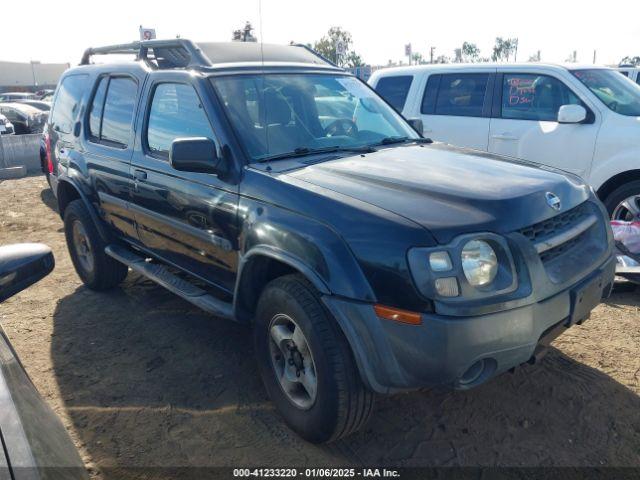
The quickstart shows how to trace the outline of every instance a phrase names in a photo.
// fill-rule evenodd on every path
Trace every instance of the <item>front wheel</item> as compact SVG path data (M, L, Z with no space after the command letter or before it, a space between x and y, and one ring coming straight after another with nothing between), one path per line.
M611 219L626 221L640 220L640 180L636 180L624 184L612 191L604 200L605 207L606 207Z
M288 275L274 280L266 286L258 302L254 330L254 340L261 376L271 399L289 427L306 440L316 443L329 442L346 436L362 427L368 419L373 408L374 396L362 383L349 345L334 319L325 311L314 288L300 275Z

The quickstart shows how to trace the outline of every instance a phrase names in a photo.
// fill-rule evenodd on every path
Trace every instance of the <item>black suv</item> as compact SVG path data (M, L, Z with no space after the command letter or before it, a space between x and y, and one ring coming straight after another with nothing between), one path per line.
M60 82L46 133L47 157L72 260L81 279L90 289L105 290L120 284L130 268L217 316L252 325L259 369L267 390L286 422L303 437L316 443L337 439L361 427L371 413L374 395L438 384L465 390L539 356L550 341L567 328L586 319L612 285L614 270L611 235L605 211L591 189L576 177L551 169L424 140L399 114L366 85L305 47L242 43L194 43L181 39L151 41L87 50L80 66L66 72ZM138 61L91 65L92 55L135 52Z

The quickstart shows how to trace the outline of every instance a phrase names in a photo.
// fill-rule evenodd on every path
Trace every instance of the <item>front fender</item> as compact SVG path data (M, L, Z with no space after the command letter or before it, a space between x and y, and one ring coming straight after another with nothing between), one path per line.
M303 273L322 293L337 295L352 299L369 302L375 302L375 296L357 261L343 239L329 227L315 220L276 206L251 199L243 198L239 210L243 212L240 243L241 267L254 255L261 254L278 260L289 265Z
M608 180L621 173L633 170L638 170L639 166L640 150L635 150L631 151L626 151L614 156L594 162L589 179L589 183L597 192Z

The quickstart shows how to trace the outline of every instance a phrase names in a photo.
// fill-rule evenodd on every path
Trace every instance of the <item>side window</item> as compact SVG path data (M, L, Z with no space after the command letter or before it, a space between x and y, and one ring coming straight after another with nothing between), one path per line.
M155 89L149 113L146 136L146 142L148 149L153 153L167 158L171 144L176 138L195 137L206 137L214 140L214 135L212 129L198 96L192 86L183 84L161 83Z
M563 83L557 79L546 75L526 74L504 74L503 81L502 106L501 118L525 120L548 121L557 121L557 116L560 106L570 104L582 105L580 99Z
M127 146L130 136L137 95L137 85L135 81L128 77L112 77L109 82L103 111L100 138L100 142L111 143L123 147Z
M78 112L80 108L80 102L86 86L88 77L87 75L69 75L63 79L58 89L51 117L51 124L61 133L68 134L72 132L74 121L77 117Z
M441 77L436 100L435 101L435 114L443 115L481 117L489 78L489 74L481 73L475 73L473 74L443 74Z
M619 73L626 77L629 77L629 72L627 71L619 71Z
M639 73L636 79L636 83L640 84L640 73Z
M94 140L100 140L100 135L104 103L108 82L109 81L108 77L102 77L100 80L92 101L89 112L89 136Z
M435 113L435 106L440 80L442 75L437 74L433 74L429 76L423 97L421 107L421 114L431 114Z
M413 80L413 76L390 76L381 78L377 83L375 90L398 111L402 111L404 107L409 90Z

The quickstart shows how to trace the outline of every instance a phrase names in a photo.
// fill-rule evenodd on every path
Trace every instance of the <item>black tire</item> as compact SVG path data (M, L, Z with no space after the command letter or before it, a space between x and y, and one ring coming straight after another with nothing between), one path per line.
M626 199L632 196L636 195L640 196L640 180L633 180L618 187L606 196L603 202L611 219L613 214L613 213L617 206Z
M98 291L107 290L116 286L127 276L128 267L107 255L104 251L106 245L100 236L93 221L82 200L74 200L68 204L64 212L64 225L65 235L69 252L76 271L83 282L88 288ZM84 232L89 249L80 253L81 245L77 245L74 239L74 228L82 228ZM92 268L87 268L87 261L81 258L85 256L92 259ZM73 226L77 222L80 226Z
M271 281L262 292L257 306L254 329L254 342L260 373L268 394L289 427L306 440L315 443L331 442L348 435L361 428L370 417L374 402L374 394L365 387L361 379L348 343L336 322L323 307L314 288L301 275L288 275ZM285 393L278 379L272 358L270 330L273 319L282 314L289 316L301 329L310 349L317 380L317 392L314 403L306 409L299 408Z

